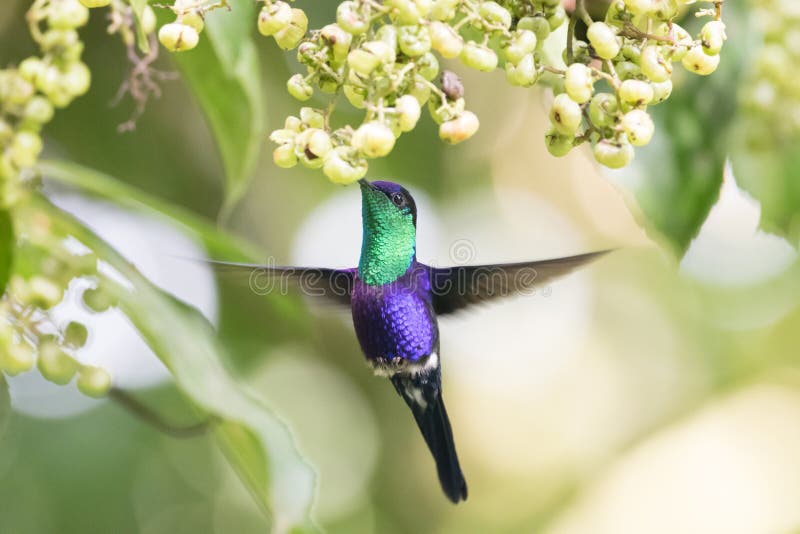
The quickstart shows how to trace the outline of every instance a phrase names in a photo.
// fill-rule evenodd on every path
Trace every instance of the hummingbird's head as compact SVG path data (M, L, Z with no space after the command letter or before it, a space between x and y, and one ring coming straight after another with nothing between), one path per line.
M376 285L391 282L406 272L415 257L416 245L416 225L417 211L415 203L409 192L401 186L392 182L382 181L369 182L363 179L359 180L362 196L362 214L363 236L362 249L359 267L359 274L367 283Z
M363 179L359 180L362 196L362 208L364 219L381 219L387 222L401 225L406 224L410 220L413 226L416 227L417 211L413 197L405 188L398 184L387 181L376 181L370 182Z

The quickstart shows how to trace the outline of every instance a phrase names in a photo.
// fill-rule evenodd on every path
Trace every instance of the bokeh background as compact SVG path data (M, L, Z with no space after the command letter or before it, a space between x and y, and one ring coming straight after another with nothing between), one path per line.
M440 321L444 391L470 493L467 503L453 507L441 494L431 459L409 413L388 382L372 376L363 361L348 317L296 297L258 297L237 277L218 277L192 259L206 256L195 236L165 222L49 185L53 200L91 225L159 285L197 307L215 324L232 357L229 364L241 385L263 398L292 429L301 452L319 473L314 519L330 533L495 533L540 532L556 534L786 534L800 532L800 376L796 355L800 337L800 279L795 250L786 240L758 231L760 204L739 187L730 169L712 211L682 260L645 232L646 219L628 186L647 181L665 137L683 133L658 129L654 147L637 150L637 165L621 174L602 172L583 149L557 160L544 150L547 91L509 88L500 72L477 76L457 67L482 128L473 140L453 148L438 142L435 126L427 117L413 134L401 137L392 155L371 165L370 176L405 183L420 204L420 259L436 264L516 261L619 247L616 253L527 297L515 298ZM31 376L10 380L14 414L0 441L0 533L19 534L60 532L227 533L265 532L270 527L210 437L178 440L158 433L113 403L88 400ZM85 60L94 73L91 93L57 115L46 131L46 152L106 172L147 193L214 222L223 203L223 167L201 109L181 79L163 84L163 98L151 102L134 132L119 134L115 128L129 117L131 102L110 105L127 69L122 44L107 35L101 15L94 11L86 36ZM222 225L279 263L346 267L357 263L360 239L358 188L333 186L316 171L276 169L266 139L262 157L247 193ZM191 419L191 413L162 365L121 315L86 317L93 334L83 356L112 368L117 381L166 414ZM300 106L285 93L284 84L296 63L267 39L259 41L269 131ZM6 65L34 51L22 21L28 1L4 0L0 13L0 62ZM332 18L336 2L302 2L314 27ZM752 35L734 28L728 38L750 43ZM679 85L675 88L691 101L695 84ZM664 213L680 212L684 205L666 204ZM176 68L168 56L158 64L168 71ZM74 313L78 305L67 303L61 313ZM728 69L746 68L733 60Z

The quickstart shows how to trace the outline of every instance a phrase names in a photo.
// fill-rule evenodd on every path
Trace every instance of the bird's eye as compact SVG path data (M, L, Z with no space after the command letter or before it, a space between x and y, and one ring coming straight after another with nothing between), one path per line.
M399 192L394 192L390 198L394 205L401 208L406 206L406 199L403 194Z

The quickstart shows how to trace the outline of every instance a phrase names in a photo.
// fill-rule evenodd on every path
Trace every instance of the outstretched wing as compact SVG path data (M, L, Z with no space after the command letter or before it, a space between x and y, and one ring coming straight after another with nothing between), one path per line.
M429 267L434 310L439 315L452 313L476 304L487 302L497 298L515 294L528 294L558 277L565 275L611 251L607 250L561 258L517 263L437 268Z
M293 291L306 296L323 299L336 304L349 307L351 291L353 286L355 269L338 269L311 267L274 266L268 265L237 263L214 260L204 260L214 267L217 272L224 273L233 273L247 276L249 287L255 294L262 295L278 293L283 294Z

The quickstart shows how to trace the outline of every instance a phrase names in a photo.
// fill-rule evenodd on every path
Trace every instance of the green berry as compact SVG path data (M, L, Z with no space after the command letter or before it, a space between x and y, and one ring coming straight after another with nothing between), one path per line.
M420 26L401 26L398 31L398 45L401 51L406 55L410 57L417 57L426 53L431 49L432 43L427 27L419 25Z
M614 68L620 80L626 80L635 78L641 75L641 71L640 67L636 64L630 61L623 61L617 63Z
M308 20L304 10L293 8L291 11L291 19L289 24L274 35L275 40L279 47L285 50L289 50L294 48L298 45L305 35L308 28Z
M53 341L46 341L39 344L37 367L44 378L51 382L60 385L64 385L70 382L77 372L79 368L78 362L73 358L67 354Z
M145 5L144 9L143 9L140 21L141 27L143 32L148 35L154 32L156 28L157 24L157 19L154 11L149 5Z
M291 129L278 129L271 132L269 139L274 142L278 144L294 143L297 136L299 132Z
M158 34L159 40L164 47L168 50L175 52L190 50L196 47L199 41L199 35L195 29L186 25L178 23L169 23L161 27Z
M49 100L41 96L34 96L25 106L24 114L25 120L28 120L38 124L44 124L52 120L54 113L54 109Z
M71 321L66 327L64 331L64 341L67 346L74 348L81 348L86 344L88 337L88 331L85 325L79 322Z
M350 147L341 146L329 151L325 158L323 168L323 173L334 183L344 185L350 184L362 178L366 175L368 167L366 162L363 158L359 158Z
M287 27L290 23L292 19L292 8L288 3L279 1L263 7L260 11L257 22L258 32L265 36L271 36Z
M76 97L84 94L89 90L91 83L91 73L88 67L83 62L75 62L68 65L62 74L61 81L61 87L69 94Z
M589 106L589 117L593 125L600 128L610 126L615 123L618 111L618 104L615 96L608 93L598 93L593 97Z
M672 62L664 57L661 53L661 47L654 45L648 45L642 49L640 60L640 66L642 72L650 81L660 83L669 80L672 74Z
M548 152L555 157L562 157L568 154L574 146L574 136L570 135L562 135L552 126L545 135L545 142Z
M720 55L709 55L705 53L702 46L697 45L691 48L682 59L682 63L685 68L691 72L701 75L710 75L716 70L720 62Z
M421 106L428 102L431 94L431 90L427 83L420 76L416 76L413 84L409 90L408 89L408 94L414 97L419 102Z
M512 20L511 13L506 9L497 3L492 1L487 1L480 4L478 11L479 14L487 24L493 27L498 27L501 29L506 30L511 26Z
M555 97L549 116L554 128L560 133L564 135L574 135L581 123L582 118L580 106L566 94L560 94Z
M297 157L294 148L294 143L285 143L275 148L273 152L273 161L278 167L285 168L289 168L294 167L297 163Z
M439 73L439 63L435 56L431 53L427 53L416 60L417 72L420 76L429 81L433 80Z
M626 133L629 141L633 146L646 146L650 141L654 133L654 124L648 113L642 110L635 109L625 114L622 119L620 124Z
M496 53L492 50L473 41L469 41L464 46L460 55L461 61L467 66L480 71L489 72L497 68L498 60Z
M341 28L355 36L363 34L368 30L370 25L368 20L359 10L359 4L355 1L345 1L340 4L337 9L337 23Z
M439 21L446 21L452 19L455 15L456 8L460 4L461 0L434 0L432 5L430 14L433 19Z
M303 123L303 119L293 116L288 116L285 120L284 125L284 129L293 131L298 133L302 129ZM302 117L303 110L308 108L301 108L301 115ZM323 120L324 123L324 117Z
M59 0L61 1L51 3L49 7L47 20L49 25L53 28L58 29L73 29L83 26L88 22L89 14L87 7L76 0Z
M385 156L389 154L393 148L395 143L395 137L390 128L381 122L377 121L372 121L363 124L355 131L352 137L351 142L352 147L368 158L375 158Z
M603 59L611 59L617 56L620 51L620 44L614 31L610 26L602 22L594 22L589 27L587 31L587 36L596 54Z
M329 42L332 49L334 60L341 62L346 60L352 41L352 35L344 30L337 24L329 24L322 28L321 33L322 37Z
M537 39L534 32L527 30L516 30L503 49L506 60L516 65L520 61L527 55L531 53L536 49Z
M654 11L656 7L656 0L624 0L625 7L634 14L639 15L647 15Z
M89 8L96 8L108 6L111 2L111 0L80 0L81 4Z
M325 118L323 114L313 108L307 107L302 107L300 111L300 118L303 124L304 124L309 128L316 128L323 129L325 124Z
M29 370L33 367L35 361L34 350L26 343L12 343L5 347L0 353L0 368L9 375L13 376Z
M403 95L396 101L395 106L399 127L401 131L406 132L410 131L416 126L421 114L421 108L420 104L414 96L410 95Z
M538 75L534 59L533 54L529 54L525 56L515 65L509 62L505 64L506 72L506 76L509 83L516 86L526 87L530 87L537 81Z
M653 105L660 103L666 100L670 97L673 88L673 84L671 80L667 80L659 83L653 83L652 86L654 91L654 95L653 99L651 103Z
M626 166L632 160L634 155L632 146L628 143L623 141L601 140L593 147L593 154L597 162L612 169L618 169Z
M349 84L344 84L343 89L345 96L350 103L352 105L358 109L363 109L365 106L365 101L367 94L366 89Z
M517 28L521 30L531 30L535 35L539 44L544 43L544 42L550 34L551 30L547 19L541 16L535 16L531 17L523 17L518 23Z
M578 63L574 63L568 67L564 78L565 90L571 99L580 104L587 102L592 97L594 90L592 72L590 68L585 65Z
M312 86L305 79L301 74L294 74L287 82L287 89L290 94L291 95L298 100L303 101L310 99L313 95L314 91Z
M706 54L713 56L719 54L726 39L725 24L721 21L714 20L709 22L704 25L700 33L701 42L703 50Z
M619 91L619 96L622 101L633 106L641 106L649 104L654 99L654 91L652 86L647 82L639 80L630 79L624 81L621 85Z
M431 47L438 52L443 58L455 58L460 54L464 46L464 42L460 35L449 25L439 21L432 21L428 29L431 42Z
M551 32L559 28L567 19L567 15L565 10L563 6L559 4L554 10L552 14L546 18Z
M86 306L90 310L96 313L101 313L107 311L110 307L115 305L115 300L111 294L103 289L101 285L96 288L91 288L84 291L82 297L83 302Z
M308 136L305 147L305 152L319 158L323 158L332 148L332 143L328 133L321 129L312 128L306 131L311 132Z
M37 78L44 72L46 65L42 60L36 57L29 57L21 62L18 67L18 71L21 77L31 83L36 83Z
M16 133L9 148L12 160L18 168L24 168L33 166L42 150L43 144L40 135L31 132L21 131Z
M203 13L200 9L193 9L179 15L176 22L189 26L199 33L203 31L205 24Z
M470 138L478 131L480 123L478 117L470 111L463 111L459 116L451 120L442 123L439 128L439 135L442 140L450 144L456 144Z
M64 30L52 29L45 32L42 37L41 44L43 49L47 51L55 51L64 50L78 43L79 39L78 33L73 29Z
M412 0L385 0L385 5L392 8L392 16L399 24L406 25L415 24L419 22L421 15L414 1Z
M394 63L395 59L395 50L381 40L365 42L361 47L350 52L347 59L349 65L354 71L363 76L368 76L377 68L382 65L389 65Z
M83 366L80 370L78 375L77 386L80 392L87 396L95 398L102 398L108 393L112 385L111 375L105 370L101 368L92 366Z

